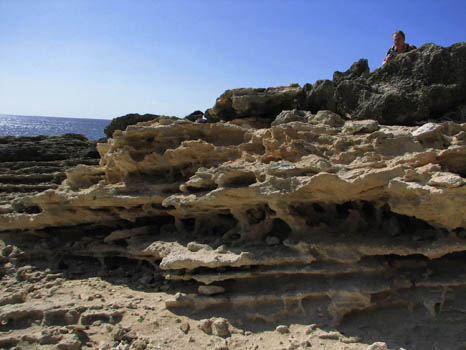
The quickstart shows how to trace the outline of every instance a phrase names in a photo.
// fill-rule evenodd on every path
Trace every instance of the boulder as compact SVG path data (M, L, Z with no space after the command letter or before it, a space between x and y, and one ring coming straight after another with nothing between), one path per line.
M375 119L384 124L391 124L413 125L421 121L436 120L453 120L461 122L466 121L466 97L464 93L466 86L466 42L461 42L446 48L433 44L426 44L415 50L397 57L384 66L370 73L367 60L362 59L352 65L350 69L344 73L334 72L333 81L323 80L304 85L305 101L303 108L315 112L322 109L328 109L356 120L365 119Z
M327 110L337 113L343 117L355 120L373 119L385 125L415 125L424 121L441 121L450 120L458 122L466 122L466 96L464 92L466 88L466 42L460 42L446 48L433 44L425 44L420 48L398 56L383 67L370 72L367 59L361 59L355 63L345 72L335 72L332 80L319 80L312 84L305 84L303 88L296 84L286 86L266 88L244 88L225 91L216 101L214 107L206 111L205 116L209 122L227 121L238 118L259 117L273 120L280 115L280 124L284 116L279 113L296 109L316 113L321 110Z
M140 122L150 121L158 118L160 115L151 114L147 114L141 115L136 113L134 114L129 114L120 117L114 118L111 122L104 130L105 133L108 138L111 138L116 130L125 130L128 125L132 125L136 124Z
M205 117L216 118L226 121L238 118L251 117L262 117L274 120L278 114L284 110L291 110L297 108L299 102L303 97L303 89L297 84L291 84L287 86L264 88L244 88L229 90L225 91L221 96L217 98L216 103L213 108L208 110Z
M204 114L202 111L197 110L193 112L184 118L194 122L198 120L203 118Z

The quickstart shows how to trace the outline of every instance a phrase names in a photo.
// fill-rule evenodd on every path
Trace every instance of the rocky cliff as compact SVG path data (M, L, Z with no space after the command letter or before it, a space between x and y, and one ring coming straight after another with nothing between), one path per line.
M218 98L214 107L206 112L206 116L213 120L229 120L240 117L253 116L272 120L283 110L298 109L311 111L315 113L320 110L330 110L354 120L367 119L375 119L384 124L414 125L427 120L453 120L459 122L466 122L466 44L462 42L446 48L431 44L426 44L418 49L401 56L389 65L370 73L367 60L362 59L355 63L345 72L335 72L332 80L320 80L312 84L307 84L302 88L296 84L280 88L256 89L240 89L228 90Z
M276 322L295 319L351 329L351 325L371 322L371 314L394 319L390 335L401 345L403 331L415 324L428 333L446 321L454 345L461 339L466 298L466 124L464 120L466 43L444 48L430 44L395 59L386 66L369 74L366 61L360 60L344 73L335 73L333 81L320 81L302 88L297 85L265 89L242 89L226 91L206 114L207 123L163 117L115 131L111 140L97 145L100 156L99 165L81 164L68 170L62 185L2 206L0 226L5 242L21 248L26 259L50 258L58 269L72 269L77 258L95 258L107 271L116 259L141 262L153 272L145 283L150 286L158 276L172 284L175 295L165 303L168 308L184 315L225 315L237 322Z

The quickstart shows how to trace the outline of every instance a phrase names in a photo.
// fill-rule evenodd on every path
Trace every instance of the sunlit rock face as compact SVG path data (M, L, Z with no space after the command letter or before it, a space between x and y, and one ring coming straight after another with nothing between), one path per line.
M309 91L296 85L259 91L226 92L206 119L223 115L228 122L194 122L187 119L161 117L116 131L106 143L99 143L100 165L82 165L67 170L66 179L59 188L21 199L22 211L4 207L0 216L0 229L17 240L26 237L32 254L46 256L51 250L65 261L71 256L97 257L105 264L105 258L117 257L149 261L168 281L187 281L183 292L167 303L168 307L190 310L244 308L245 317L274 321L285 315L310 314L318 307L320 322L341 323L346 315L354 311L402 305L410 308L426 308L430 316L440 313L443 305L455 299L464 301L466 248L466 123L439 120L427 123L430 113L425 114L425 122L415 126L398 125L395 121L411 125L420 119L414 112L412 123L406 123L405 109L401 106L400 117L374 114L374 118L363 119L363 115L293 107L293 101L303 102ZM389 84L391 71L400 64L403 69L398 75L405 79L442 58L462 52L462 43L447 49L427 45L370 74L359 61L347 73L335 74L336 92L344 82L360 79ZM337 111L343 106L338 99L329 100ZM461 100L450 100L454 112ZM363 108L359 97L354 108ZM212 285L208 293L202 285ZM34 246L34 237L42 243Z

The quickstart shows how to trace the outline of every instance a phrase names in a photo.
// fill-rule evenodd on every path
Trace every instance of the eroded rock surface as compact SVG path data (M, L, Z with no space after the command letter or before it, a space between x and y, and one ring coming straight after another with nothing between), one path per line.
M238 118L259 117L272 121L282 110L292 109L307 110L315 113L320 110L330 110L354 120L374 119L383 124L393 124L414 125L425 120L432 120L466 122L466 116L466 43L462 42L446 48L432 44L427 44L406 54L399 56L383 67L369 73L368 60L362 59L355 63L345 72L335 72L332 80L320 80L312 84L307 84L302 88L296 84L284 87L261 89L238 89L228 90L218 98L214 107L208 110L206 116L208 120L230 120Z
M437 296L440 303L458 288L464 288L465 279L460 275L437 272L454 268L458 273L465 249L466 205L465 164L458 160L466 159L465 124L447 122L416 127L386 126L370 120L358 121L345 120L331 112L322 111L315 115L308 112L288 111L306 116L307 120L279 123L267 129L251 129L228 123L201 123L165 118L128 127L126 131L115 133L108 143L97 145L102 157L99 166L79 166L67 172L67 179L59 189L46 191L22 201L25 213L11 211L0 216L3 230L28 233L43 237L49 242L66 238L64 226L75 225L92 238L75 237L69 244L58 246L54 242L50 248L63 255L93 256L103 259L114 256L147 261L163 270L168 280L195 280L202 284L218 284L225 292L210 296L205 293L180 296L168 306L203 308L220 303L259 304L295 299L298 305L308 298L328 299L327 312L336 324L349 312L375 307L379 295L393 294L399 302L411 303L399 295L415 285L422 295L431 287L445 290ZM281 278L281 286L268 291L267 280ZM27 207L39 208L29 215ZM423 303L423 295L416 303Z
M129 125L133 125L141 122L148 121L156 119L161 116L152 114L145 114L143 115L135 113L133 114L129 114L120 117L114 118L111 122L104 130L105 133L108 138L111 138L113 134L116 130L125 130Z
M47 258L63 269L74 268L76 258L95 259L100 274L115 268L115 261L137 261L154 274L138 276L139 283L150 287L158 277L172 285L173 297L166 301L166 307L177 312L192 315L226 316L233 315L242 320L276 323L295 317L314 323L337 326L356 320L371 322L367 315L392 310L400 333L409 324L421 324L429 329L435 329L437 320L457 320L464 309L466 285L466 122L432 121L414 126L402 126L420 121L415 113L410 123L404 123L408 109L396 103L391 108L401 114L393 120L388 114L376 114L373 119L351 118L345 113L335 113L346 104L335 101L334 111L295 108L292 103L310 91L291 84L287 88L229 91L205 118L224 115L227 122L209 123L163 117L129 126L113 133L113 138L96 146L101 156L99 165L82 164L68 170L62 185L4 206L0 219L1 234L14 246L20 246L29 258ZM463 50L463 43L445 49L429 44L393 62L405 68L399 75L414 78L423 65L435 64L437 56L447 61ZM392 64L370 74L361 60L347 72L334 75L333 88L361 79L368 81L376 76L391 77ZM118 323L118 314L83 311L77 316L84 325L99 322ZM225 338L229 330L222 317L210 321L211 332ZM461 101L452 97L444 112L455 111ZM16 292L1 312L9 312L9 303L26 299ZM36 309L34 316L42 321L50 309ZM452 340L462 338L460 327L451 327ZM342 335L330 333L320 339L340 340ZM455 83L445 77L441 82L458 88L462 78ZM26 279L36 277L26 269L19 276ZM379 78L378 84L391 84L391 78ZM355 108L362 108L366 100L358 100ZM427 121L432 113L426 110L422 118Z
M56 189L66 176L65 171L79 164L92 165L97 165L100 157L96 149L96 142L87 140L84 136L77 134L67 134L60 136L50 136L16 137L12 136L0 137L0 212L4 213L3 210L8 210L8 203L12 203L16 211L21 211L22 206L17 200L22 197L27 197L49 189Z

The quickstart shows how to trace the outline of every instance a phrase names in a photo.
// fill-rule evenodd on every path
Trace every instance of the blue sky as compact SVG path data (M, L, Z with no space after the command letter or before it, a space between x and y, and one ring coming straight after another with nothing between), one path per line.
M367 58L372 71L379 67L387 50L392 43L393 30L402 29L406 34L408 43L418 46L431 42L444 46L466 40L466 14L464 1L442 0L385 1L373 0L167 0L0 0L0 113L7 114L100 118L109 119L129 113L147 113L184 116L195 110L204 110L213 106L217 97L227 89L246 87L268 87L298 83L302 85L321 79L331 79L334 70L345 71L359 58Z

